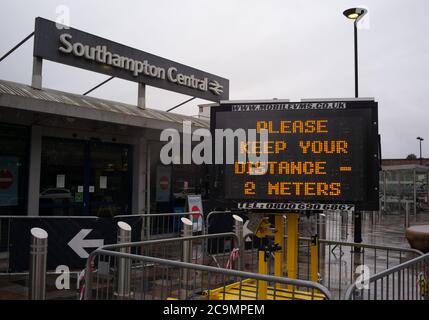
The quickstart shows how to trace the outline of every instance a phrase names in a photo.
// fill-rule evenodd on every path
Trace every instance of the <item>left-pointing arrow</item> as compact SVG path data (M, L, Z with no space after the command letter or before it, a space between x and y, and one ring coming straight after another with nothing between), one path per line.
M104 245L104 239L85 239L85 237L93 230L91 229L81 229L68 243L68 244L75 252L80 258L88 258L89 256L88 252L83 248L98 248Z

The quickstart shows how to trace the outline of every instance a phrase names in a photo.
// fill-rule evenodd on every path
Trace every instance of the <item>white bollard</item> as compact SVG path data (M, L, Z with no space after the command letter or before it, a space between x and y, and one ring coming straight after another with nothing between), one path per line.
M185 300L187 298L187 294L189 275L189 269L181 269L182 274L181 278L182 278L181 284L180 297L181 300ZM181 220L183 225L182 236L185 237L191 237L193 234L193 224L191 220L182 216ZM191 241L187 240L183 242L183 262L187 262L190 263L191 261L192 244Z
M237 269L242 271L243 265L244 252L243 225L243 220L240 216L236 215L232 215L232 216L234 220L234 231L236 235L238 243L235 244L235 247L239 249L239 256Z
M46 275L47 261L48 239L48 233L44 230L40 228L32 228L30 232L31 232L30 259L29 278L29 282L30 286L29 291L29 300L45 300L46 296Z
M118 281L117 294L119 299L127 299L130 297L131 283L131 263L130 259L124 258L119 258L118 263ZM117 224L118 228L117 237L117 242L118 244L131 242L131 233L132 229L130 225L120 220ZM118 250L122 253L130 253L130 247L125 247Z

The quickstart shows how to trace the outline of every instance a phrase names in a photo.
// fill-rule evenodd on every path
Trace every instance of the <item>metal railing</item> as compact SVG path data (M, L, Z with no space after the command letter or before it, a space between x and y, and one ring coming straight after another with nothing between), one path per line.
M258 272L258 248L261 242L261 240L253 235L249 235L247 239L240 239L242 240L239 247L240 251L240 258L241 270L251 272ZM243 236L243 225L238 231L238 226L234 217L234 213L229 211L212 211L205 216L205 222L206 234L210 234L211 232L210 228L214 225L212 219L219 215L229 215L231 222L231 231L238 232ZM224 222L226 219L220 219Z
M380 272L369 277L362 277L362 281L358 281L349 286L344 295L344 300L429 300L429 254L425 254L396 266Z
M372 275L393 267L422 255L423 253L416 249L358 243L320 239L318 260L319 270L319 282L328 288L335 299L341 299L345 290L358 278L360 274L359 270L360 266L365 266L367 271ZM299 238L299 248L298 279L310 279L310 246L311 238ZM288 239L286 235L285 242Z
M342 299L345 291L360 276L359 269L363 265L367 267L367 271L372 275L385 270L424 254L416 249L391 246L386 246L343 241L340 239L347 239L353 228L351 214L347 212L332 211L326 212L316 220L303 217L300 222L300 234L310 235L317 231L320 235L325 235L329 239L319 239L318 272L320 283L329 289L334 299ZM310 237L299 237L298 279L310 280L311 270ZM254 235L251 242L245 242L245 248L241 254L243 258L243 270L257 273L257 256L259 241ZM225 212L213 212L206 217L207 234L211 223L210 218L220 214L229 214ZM287 234L283 244L284 258L287 259ZM269 271L273 273L273 259L269 258Z
M182 230L180 219L183 217L190 218L193 223L193 231L196 232L205 233L205 223L203 213L187 212L182 213L160 213L146 214L124 215L115 216L115 219L121 219L129 217L141 217L142 221L142 232L141 239L143 240L165 238L179 236Z
M190 299L205 300L209 299L232 300L250 299L297 300L315 300L332 299L328 289L320 284L304 280L291 279L271 276L207 265L201 260L180 261L180 259L160 258L158 254L147 255L141 253L149 253L145 249L153 245L172 243L190 243L189 247L193 249L196 240L203 240L208 246L209 240L225 237L235 237L234 233L226 233L180 238L151 240L134 243L111 245L105 246L92 252L87 260L85 299L119 299L124 298L118 295L118 266L120 259L128 259L131 283L130 290L125 296L129 299ZM117 252L125 247L135 253ZM262 296L260 287L267 287L266 294ZM90 266L95 265L95 269Z

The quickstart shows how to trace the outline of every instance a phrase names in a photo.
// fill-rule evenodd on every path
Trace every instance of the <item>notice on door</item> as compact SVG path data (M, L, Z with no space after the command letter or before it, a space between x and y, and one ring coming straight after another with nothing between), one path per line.
M100 188L101 189L107 189L107 176L100 176L100 182L99 180Z
M56 187L59 188L64 188L65 186L65 175L61 174L60 174L56 176Z

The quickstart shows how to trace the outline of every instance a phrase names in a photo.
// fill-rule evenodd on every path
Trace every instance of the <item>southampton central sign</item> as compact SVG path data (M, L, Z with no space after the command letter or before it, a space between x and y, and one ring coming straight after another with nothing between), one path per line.
M40 58L89 70L132 81L212 101L228 100L229 96L229 81L225 79L206 72L132 48L117 43L73 28L63 29L58 29L56 23L42 18L37 18L35 29L34 56Z

